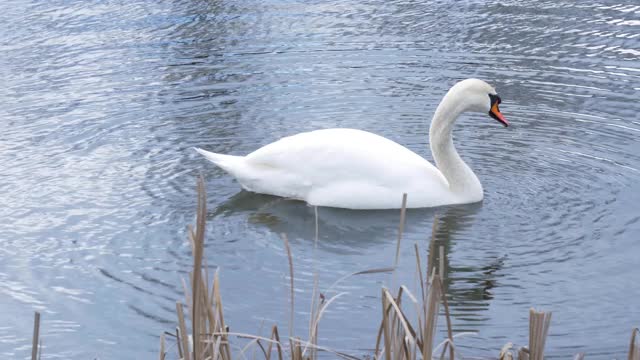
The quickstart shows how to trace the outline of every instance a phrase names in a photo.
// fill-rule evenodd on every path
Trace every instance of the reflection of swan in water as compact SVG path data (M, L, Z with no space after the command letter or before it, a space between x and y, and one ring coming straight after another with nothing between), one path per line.
M460 266L448 260L452 247L460 237L474 222L477 212L482 208L481 204L464 205L426 209L407 209L405 235L416 234L426 242L419 244L421 251L427 251L429 237L434 217L438 220L433 249L429 253L429 263L437 266L438 247L443 245L446 264L445 284L452 315L455 320L456 330L468 330L460 328L460 321L463 327L475 322L483 320L483 314L493 296L491 290L496 284L496 271L500 271L504 258L496 258L480 266ZM360 211L331 208L318 208L318 217L320 240L317 247L337 255L362 251L362 249L385 243L395 243L399 218L399 210ZM240 191L208 214L213 217L223 217L241 213L246 215L250 223L266 228L275 233L286 233L291 241L312 243L315 233L315 219L314 208L300 201L288 200L273 196L257 194L245 191ZM391 263L393 254L388 256Z
M489 302L493 297L492 290L497 284L495 279L501 275L495 274L503 268L504 256L498 257L481 266L461 266L449 260L451 249L455 242L455 235L472 223L475 212L472 206L449 207L442 213L437 216L435 238L429 250L429 265L438 266L439 247L443 245L445 262L445 286L452 317L461 319L464 327L485 319L481 314L489 307ZM463 328L457 327L457 331L476 330L472 328Z
M369 246L374 243L395 242L400 216L400 210L374 210L362 211L345 209L318 207L319 247L325 247L329 250L337 246L342 251L347 251ZM215 209L209 216L229 216L235 213L247 213L249 223L265 226L275 233L285 233L293 241L312 241L315 236L315 208L301 201L289 200L274 196L258 194L245 191L240 191ZM433 217L439 209L408 209L407 214L405 232L422 231L428 235Z

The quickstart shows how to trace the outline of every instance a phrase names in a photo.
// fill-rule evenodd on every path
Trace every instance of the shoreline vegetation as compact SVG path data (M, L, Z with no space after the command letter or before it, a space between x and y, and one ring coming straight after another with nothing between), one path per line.
M437 221L434 222L429 250L430 256L424 268L417 244L414 244L416 268L420 282L420 291L416 296L404 285L399 286L395 294L385 287L381 289L381 320L373 353L362 357L331 349L318 344L318 333L320 320L330 304L345 293L339 293L330 298L323 296L340 282L352 276L375 273L393 273L398 264L406 211L406 193L403 197L394 266L387 268L365 270L347 275L336 281L323 293L318 290L318 277L315 273L307 340L293 335L294 307L294 266L292 253L286 234L281 234L288 257L290 288L290 315L287 338L282 336L277 325L273 325L269 337L229 331L224 319L223 303L220 291L220 277L217 269L211 277L206 264L204 249L206 218L206 195L204 181L201 175L197 182L197 214L195 228L189 225L188 234L192 251L193 267L188 280L182 279L185 296L184 302L176 301L177 327L174 332L165 332L160 335L159 360L221 360L248 359L247 351L251 351L251 358L305 360L314 360L322 357L352 360L368 359L385 360L452 360L464 357L456 351L455 338L469 333L453 334L447 299L444 289L442 274L446 274L444 261L435 261L444 258L444 246L435 249L434 241ZM531 307L529 317L529 345L514 349L512 342L505 344L496 357L500 360L542 360L547 336L552 316L552 312L536 311ZM41 319L40 313L35 312L31 360L41 359L42 354L42 341L39 335ZM640 329L634 328L631 333L627 360L640 360ZM446 319L447 338L439 344L433 344L439 316ZM407 316L404 306L411 307L416 316ZM573 360L584 360L585 353L577 353ZM316 211L316 234L314 246L317 246L318 232ZM319 352L325 352L327 356L320 356ZM236 339L244 344L234 343ZM393 275L392 284L396 281Z

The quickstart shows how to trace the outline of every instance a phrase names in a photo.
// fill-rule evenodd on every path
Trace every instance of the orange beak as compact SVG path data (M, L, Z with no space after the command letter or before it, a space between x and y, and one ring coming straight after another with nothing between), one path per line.
M494 102L489 112L489 115L501 123L506 127L510 126L508 122L499 110L498 106L498 102Z

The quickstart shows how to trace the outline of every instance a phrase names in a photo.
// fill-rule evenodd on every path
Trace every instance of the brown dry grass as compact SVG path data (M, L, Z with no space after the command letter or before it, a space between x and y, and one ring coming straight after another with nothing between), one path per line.
M307 341L293 335L294 311L294 265L292 252L286 235L282 235L289 266L290 288L290 302L289 337L282 340L278 327L274 324L268 337L229 331L224 319L219 273L216 269L211 279L206 262L204 248L206 220L206 195L203 177L199 177L197 184L198 197L196 227L188 229L193 259L193 268L189 275L188 283L183 279L184 302L176 301L177 326L175 333L167 332L161 334L159 359L202 360L223 360L246 359L248 350L253 349L253 359L258 352L265 359L316 360L320 350L339 358L354 360L358 357L318 345L318 332L320 320L330 305L345 293L339 293L328 299L318 295L318 277L315 273ZM381 323L378 331L373 358L377 360L430 360L436 358L454 360L457 355L444 283L446 272L444 249L441 245L436 251L434 242L438 222L435 218L429 249L430 256L423 270L418 245L414 243L416 270L420 284L418 297L414 296L406 286L400 286L395 294L383 287L381 291ZM551 321L551 313L531 309L529 323L529 345L516 350L518 360L543 360L545 344ZM406 193L403 197L394 263L392 267L366 270L349 274L337 280L324 293L330 292L337 284L350 277L365 274L393 272L397 267L406 211ZM32 351L32 360L42 356L40 330L40 314L35 312ZM438 345L433 344L441 305L446 319L447 339ZM636 328L632 332L628 353L628 360L640 360L640 331ZM498 356L499 360L514 360L513 345L509 343L503 347ZM241 348L232 350L231 338L244 339L245 345ZM409 319L403 309L407 302L415 311L415 319ZM315 209L316 221L314 249L318 240L317 208ZM585 357L581 352L573 359L580 360ZM188 309L186 318L184 309L185 305ZM188 324L192 327L189 335Z
M209 274L204 263L204 234L206 214L206 196L202 176L198 180L198 200L196 230L190 228L189 232L194 261L194 268L190 275L190 291L184 283L186 303L190 305L189 310L193 336L188 336L181 302L176 303L178 327L175 335L166 333L161 336L160 359L165 359L167 354L166 335L176 337L178 360L228 360L246 358L245 354L250 347L257 347L265 359L269 360L276 355L278 359L307 360L317 359L319 351L327 352L336 357L347 359L359 359L355 356L323 347L317 344L319 323L328 306L343 294L339 293L330 299L317 299L317 273L314 282L309 325L308 340L303 340L293 335L294 277L293 256L286 235L282 235L289 266L290 290L290 302L289 337L283 343L277 326L273 326L269 337L229 332L224 322L223 309L219 283L219 272L215 272L212 284L208 285ZM435 239L437 220L435 218L429 250L437 260L437 264L427 262L425 271L423 271L418 245L414 245L418 277L420 282L419 297L414 296L406 286L400 286L396 294L385 288L381 289L381 322L378 332L373 358L388 360L445 359L448 352L448 360L455 360L456 354L451 319L443 281L446 274L444 248L440 246L435 254ZM547 336L551 320L551 313L530 309L529 346L517 349L518 360L542 360ZM355 275L394 271L399 261L399 253L406 213L406 195L404 195L400 215L394 267L366 270L350 274L338 280L329 287L328 291L345 279ZM447 330L447 339L436 347L434 340L441 305L443 307ZM640 348L636 340L640 331L634 328L629 349L629 360L640 360ZM510 342L501 349L499 360L514 360L513 347ZM234 354L229 344L232 337L248 340L244 347ZM412 304L417 315L415 319L409 319L403 310L405 303ZM318 239L317 209L315 209L316 219L316 232L315 247ZM585 354L577 354L575 359L581 359ZM440 354L435 352L441 348Z
M636 328L632 330L632 333L631 338L628 355L628 360L640 360L640 340L638 339L640 336L640 329Z

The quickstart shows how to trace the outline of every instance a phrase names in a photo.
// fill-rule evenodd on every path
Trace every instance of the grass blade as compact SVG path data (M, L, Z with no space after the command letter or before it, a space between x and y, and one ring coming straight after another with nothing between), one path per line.
M288 239L286 234L281 234L287 254L288 261L289 265L290 281L290 308L289 331L289 337L291 338L293 337L294 319L294 280L293 263L291 251Z
M399 223L397 239L395 259L394 264L394 268L396 268L399 262L400 248L402 237L404 230L406 219L407 194L403 193L401 210L400 217L400 223Z
M444 306L446 322L447 322L447 331L449 342L449 348L450 360L455 360L453 341L452 326L446 291L442 291L442 302ZM440 280L443 281L445 272L445 267L444 246L439 246L440 260L441 277ZM441 285L443 289L445 288L443 282Z
M513 352L512 354L511 350L513 347L513 343L509 342L503 346L500 352L498 360L513 360Z
M323 314L330 304L338 298L342 296L347 294L346 292L342 292L337 294L332 297L324 304L321 307L313 324L312 329L312 334L310 338L310 340L314 339L316 336L316 329L318 328L319 322L321 319ZM302 353L303 356L306 352L308 348L306 346L304 350Z
M354 272L346 275L338 279L325 290L325 294L333 290L333 288L343 281L353 276L360 275L370 274L381 273L387 273L391 272L395 269L394 268L389 267L385 268L377 268Z
M391 331L389 321L387 314L391 307L385 294L386 289L382 288L382 297L381 295L382 300L382 331L383 335L384 347L385 360L391 360Z
M541 311L539 312L531 308L530 311L530 327L529 350L529 358L532 360L543 360L544 354L544 349L552 314L550 311L546 313Z
M427 301L425 305L426 311L426 316L422 336L423 347L422 348L422 356L424 360L429 360L432 358L433 346L433 339L437 322L440 299L442 298L442 289L439 275L434 275L432 278L427 297Z
M192 311L191 315L192 325L193 347L194 356L197 360L199 352L200 332L201 328L200 323L201 318L200 311L200 297L203 290L201 285L203 249L206 218L206 193L203 176L199 175L197 183L197 215L195 236L193 236L193 262L192 293Z
M632 332L629 349L628 360L640 360L640 344L637 344L636 341L640 335L640 329L636 328L632 330Z
M383 289L383 293L387 298L388 303L391 305L392 309L396 311L396 316L399 320L400 324L404 327L405 337L409 337L411 344L415 343L415 333L408 323L403 313L391 294L387 291L389 290Z
M179 340L181 343L183 351L182 358L185 360L190 360L190 350L188 336L186 329L186 326L183 309L183 304L179 302L176 302L176 311L178 316L179 326Z
M39 342L40 322L40 318L41 316L39 312L35 312L34 317L33 335L32 338L32 353L31 358L32 360L36 360L38 359L39 349Z
M427 259L426 278L427 282L431 280L431 277L435 268L434 261L436 256L435 253L435 249L436 237L438 229L438 225L439 221L437 216L438 215L434 216L434 221L432 227L431 238L430 240L428 253L429 255Z
M159 360L165 360L166 353L165 346L165 337L163 332L160 337L160 349Z

